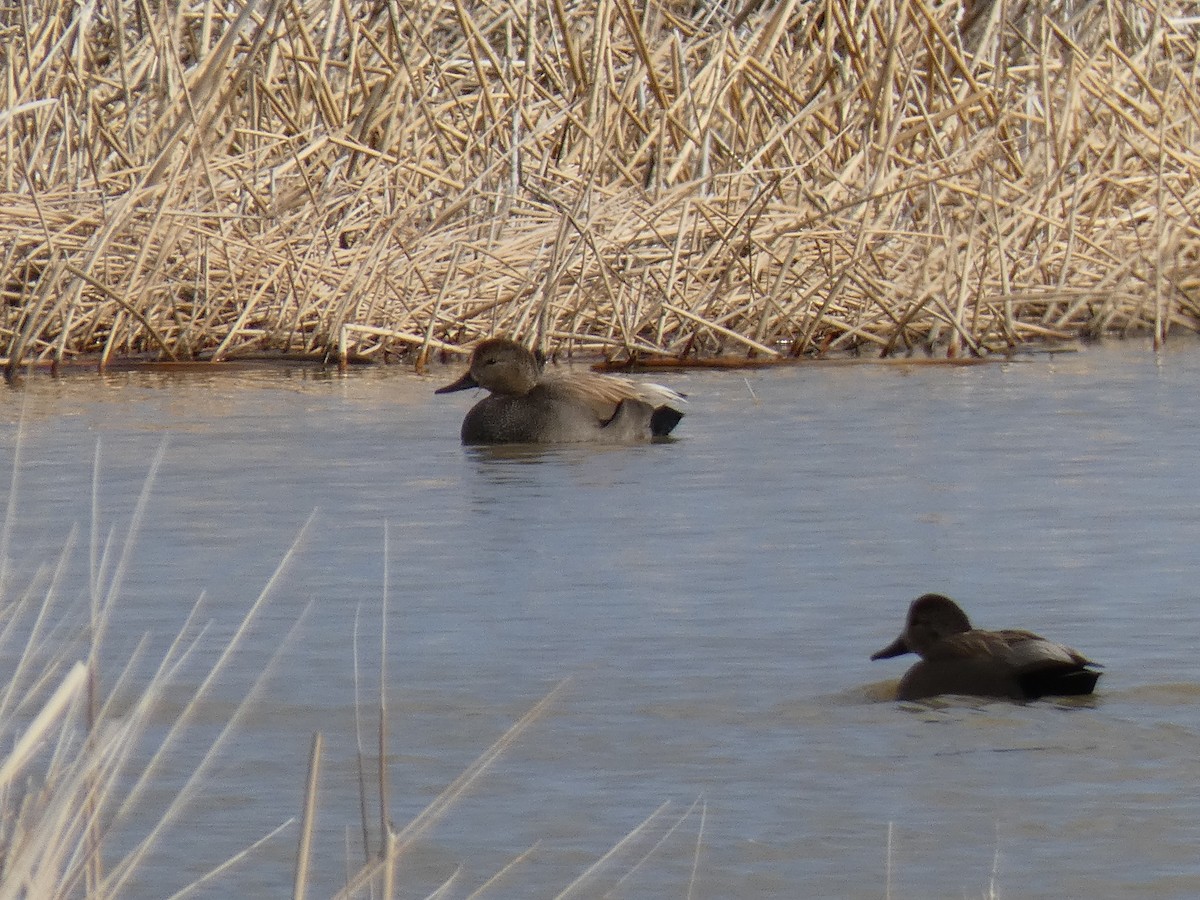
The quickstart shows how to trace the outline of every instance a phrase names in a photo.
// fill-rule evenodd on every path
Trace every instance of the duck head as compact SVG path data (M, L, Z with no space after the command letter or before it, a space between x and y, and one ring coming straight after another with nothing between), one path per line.
M479 343L472 352L467 372L454 382L436 390L437 395L479 387L496 394L519 396L526 394L536 386L541 374L542 364L533 352L517 342L504 338L492 338Z
M923 657L928 649L946 637L970 631L972 627L968 617L954 601L940 594L927 593L913 601L908 612L905 627L897 639L871 656L872 660L889 658L912 652Z

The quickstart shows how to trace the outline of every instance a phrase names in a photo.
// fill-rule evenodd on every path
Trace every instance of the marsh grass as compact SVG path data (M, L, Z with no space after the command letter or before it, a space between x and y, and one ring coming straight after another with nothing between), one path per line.
M233 663L274 598L314 519L305 523L269 581L226 638L213 636L203 595L159 660L147 661L148 635L126 660L115 660L105 638L130 570L131 556L166 448L159 449L126 524L105 529L100 492L100 447L93 476L92 525L87 539L88 591L80 600L68 597L66 572L81 550L77 532L69 534L56 558L25 576L11 558L13 532L21 516L19 438L0 537L0 658L7 676L0 689L0 898L122 897L147 887L138 876L153 854L170 859L182 871L214 856L184 827L192 802L211 785L236 736L245 731L282 654L294 646L308 609L300 613L266 659L255 649L255 664ZM569 680L558 685L521 717L405 826L393 826L388 771L392 754L387 697L392 687L385 663L380 663L377 699L347 698L360 713L374 706L374 741L364 716L356 728L361 822L346 822L346 846L315 847L324 735L313 734L308 772L294 772L298 816L281 822L173 894L184 898L209 885L238 885L238 871L263 863L258 851L267 843L295 842L294 898L310 895L314 871L328 885L331 872L347 873L338 897L391 897L411 881L429 880L405 867L412 851L525 733L567 691ZM684 823L696 823L689 886L693 886L704 836L704 805L700 799L684 810L666 802L557 894L562 897L591 896L600 888L620 886L661 854L668 843L690 840ZM195 723L219 685L250 680L227 719L210 728ZM536 844L469 891L479 898L513 877L538 854ZM432 895L467 896L464 876L457 872ZM385 592L379 632L386 637L388 600ZM358 620L352 664L359 684ZM199 761L180 776L179 758ZM236 834L240 823L228 820L222 825ZM385 637L379 647L381 661L388 659Z
M196 795L225 744L251 710L279 654L269 659L176 793L162 806L148 812L165 761L189 735L194 712L226 670L253 622L267 604L275 580L297 549L294 545L271 580L222 647L174 718L164 725L161 717L185 669L192 669L206 642L207 630L201 621L206 606L202 596L160 660L146 663L144 639L130 657L115 667L105 658L106 630L129 569L130 555L162 456L159 450L122 538L116 529L103 533L96 515L88 543L89 591L82 603L64 596L63 575L79 547L76 533L70 534L54 563L36 568L26 583L19 585L9 560L10 540L16 517L20 462L15 463L0 548L0 652L8 677L0 697L0 734L9 750L0 762L0 897L119 897L126 894L139 869ZM117 838L125 849L115 858L107 852ZM98 512L98 490L93 497L93 513Z
M684 2L676 0L468 0L422 5L269 0L62 4L39 0L0 6L0 336L10 375L19 364L139 358L212 360L269 356L374 359L452 349L496 331L525 336L546 351L684 357L905 353L918 348L958 357L1037 342L1148 332L1156 341L1200 327L1200 77L1200 20L1183 0L947 0Z

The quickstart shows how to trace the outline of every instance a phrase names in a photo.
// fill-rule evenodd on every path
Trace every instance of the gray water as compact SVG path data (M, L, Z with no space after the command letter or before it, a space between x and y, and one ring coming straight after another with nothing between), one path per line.
M555 685L570 679L551 705L404 858L401 896L424 896L457 872L448 896L463 897L536 842L536 850L484 896L553 897L666 803L580 894L638 897L1196 897L1200 891L1200 681L1198 675L1200 352L1185 342L1157 355L1136 342L978 366L814 366L765 372L660 374L691 399L673 444L499 452L459 447L458 424L474 398L432 396L457 370L420 377L398 366L334 375L302 370L216 375L123 374L30 379L0 405L0 471L18 471L9 597L60 550L72 523L85 535L67 570L66 594L85 596L94 458L98 441L100 533L126 528L154 455L167 441L104 649L113 672L149 633L149 660L162 653L202 592L210 630L177 692L181 706L316 510L250 634L139 811L112 840L115 853L153 820L267 666L267 678L191 804L138 871L137 896L162 896L185 885L300 810L311 733L326 737L312 896L332 894L362 858L354 742L356 619L363 716L373 729L385 588L392 822L402 827ZM1073 645L1106 666L1094 699L1070 702L900 704L880 700L911 660L868 661L899 629L909 600L932 589L957 597L980 627L1026 627ZM202 896L280 896L289 891L297 833L295 825L198 893Z

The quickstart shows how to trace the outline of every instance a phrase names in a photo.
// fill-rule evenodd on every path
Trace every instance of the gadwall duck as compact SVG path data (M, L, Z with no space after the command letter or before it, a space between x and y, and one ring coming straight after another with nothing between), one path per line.
M462 424L461 436L463 444L598 442L606 443L636 443L667 436L683 416L681 405L686 402L681 394L657 384L635 382L613 376L587 372L545 374L537 357L522 345L504 338L490 338L479 344L471 354L468 371L458 380L434 391L439 394L479 387L491 392L468 412Z
M921 657L905 674L898 685L897 700L915 700L943 694L954 694L1006 698L1024 701L1042 697L1091 694L1101 673L1089 667L1099 666L1075 650L1024 630L985 631L973 628L966 614L953 600L930 592L912 601L903 632L894 642L870 656L873 661L912 652Z

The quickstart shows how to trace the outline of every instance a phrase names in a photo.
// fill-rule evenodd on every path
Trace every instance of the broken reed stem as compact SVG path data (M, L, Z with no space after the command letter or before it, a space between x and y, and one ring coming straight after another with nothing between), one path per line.
M380 846L385 858L391 855L393 837L389 814L390 800L388 769L388 734L387 693L388 679L387 658L388 591L389 585L388 522L384 522L384 545L383 594L380 617L380 654L377 746L379 821ZM387 865L385 869L387 887L384 892L384 897L389 898L393 895L390 874L393 866Z
M366 753L363 745L362 702L358 643L361 602L356 610L352 642L352 651L354 682L356 770L359 794L359 814L364 862L369 861L371 856L370 829L368 810L368 797L366 783Z
M308 769L308 775L304 800L294 878L293 900L304 900L307 892L313 829L317 810L317 795L323 746L323 735L317 731L313 736Z
M10 5L0 11L0 32L11 34L0 108L0 348L9 378L26 362L133 358L217 360L271 354L353 360L458 347L499 331L568 348L600 342L701 356L917 348L982 354L1024 341L1145 332L1161 343L1172 330L1200 331L1200 146L1197 24L1184 0L1151 5L1123 0L995 0L966 18L959 0L878 3L865 18L850 0L731 8L586 0L576 5L464 1L357 20L336 0L246 3L233 18L212 0L184 0L171 17L93 10L107 27L83 27L84 7Z
M52 695L45 703L0 765L0 791L6 791L16 775L20 773L37 750L47 740L47 734L57 721L63 717L69 705L87 690L88 673L87 668L82 662L77 662L70 669Z

